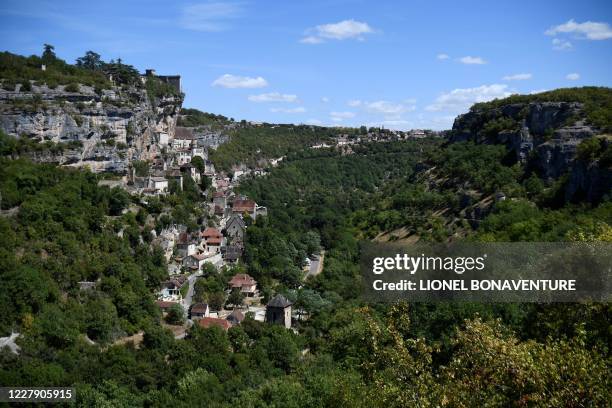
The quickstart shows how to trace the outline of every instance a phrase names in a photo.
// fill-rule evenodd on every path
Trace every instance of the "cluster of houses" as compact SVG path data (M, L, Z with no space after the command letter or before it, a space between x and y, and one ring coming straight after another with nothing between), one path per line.
M206 328L217 326L224 330L227 330L232 327L241 324L246 317L246 313L236 308L224 317L220 317L218 312L215 317L206 303L196 303L191 306L189 313L189 318L201 327ZM268 302L265 309L265 321L272 324L277 324L289 329L292 321L292 303L285 296L278 294Z
M215 167L208 159L208 142L203 142L204 136L195 136L191 128L181 127L176 127L174 137L170 139L167 133L158 133L158 145L163 151L153 159L148 174L144 176L138 176L135 169L131 167L128 172L127 180L128 190L133 193L148 195L163 195L169 192L170 182L175 182L178 188L182 190L185 178L188 176L199 184L201 180L201 172L190 163L196 157L200 157L204 163L204 175L211 177L215 175Z

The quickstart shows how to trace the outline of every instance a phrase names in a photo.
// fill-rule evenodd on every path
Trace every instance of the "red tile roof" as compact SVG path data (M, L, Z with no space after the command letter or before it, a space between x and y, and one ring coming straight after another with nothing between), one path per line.
M220 237L212 237L206 239L206 244L209 245L220 245L222 241L222 238Z
M257 282L249 275L247 274L236 274L229 282L230 286L236 288L245 286L249 286L256 285Z
M191 313L200 313L205 314L208 309L208 305L205 303L197 303L191 306Z
M198 321L198 323L201 327L205 328L209 328L213 326L217 326L222 328L223 330L227 330L232 326L230 322L224 319L215 318L211 317L204 317Z
M175 133L174 138L176 139L191 140L195 139L195 137L192 132L191 129L184 127L176 127L175 129Z
M158 307L163 310L168 309L174 305L179 303L167 301L164 301L159 300L155 302Z
M207 238L218 238L222 237L222 236L221 232L217 229L212 227L208 227L201 233L202 237Z
M235 200L233 204L233 211L241 213L246 212L253 212L255 209L256 203L252 200Z

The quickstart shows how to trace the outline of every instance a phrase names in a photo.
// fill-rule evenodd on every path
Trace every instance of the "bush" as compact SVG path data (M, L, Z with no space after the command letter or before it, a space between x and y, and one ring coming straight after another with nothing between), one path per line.
M577 149L577 158L588 163L593 161L601 155L603 148L600 138L594 137L583 140L578 146Z
M24 80L21 85L20 90L20 92L29 92L33 89L29 80Z
M80 90L80 88L78 84L74 83L69 83L71 84L66 85L64 89L65 92L79 92Z
M174 304L169 310L164 320L169 324L176 325L180 325L184 323L185 319L184 310L182 306L178 304Z

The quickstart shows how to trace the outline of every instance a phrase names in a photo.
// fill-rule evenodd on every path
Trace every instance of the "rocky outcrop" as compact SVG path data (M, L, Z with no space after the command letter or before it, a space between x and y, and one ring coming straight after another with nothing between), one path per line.
M472 141L478 143L505 144L515 156L515 160L532 167L543 179L552 180L568 174L566 197L569 200L583 197L590 201L597 201L611 189L609 169L600 169L598 163L583 163L576 160L577 147L582 141L600 133L598 129L585 123L582 104L574 102L533 102L511 104L489 109L473 110L456 118L450 137L451 142Z
M45 85L33 86L30 92L19 92L0 90L0 127L5 133L17 137L26 137L40 142L49 141L56 143L80 142L81 147L64 149L62 153L39 153L34 159L55 162L63 165L80 166L88 166L94 171L114 171L123 172L130 161L151 159L160 153L160 135L164 134L172 139L182 101L179 97L150 98L145 89L133 87L116 87L96 93L93 88L81 85L78 92L68 92L63 85L51 90Z

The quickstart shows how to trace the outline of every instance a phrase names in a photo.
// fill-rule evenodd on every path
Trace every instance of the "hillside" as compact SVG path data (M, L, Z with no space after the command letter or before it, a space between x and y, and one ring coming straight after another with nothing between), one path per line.
M454 122L450 142L470 141L480 144L500 144L508 147L509 155L506 159L509 163L519 162L527 172L534 172L548 183L565 177L565 199L579 201L583 199L590 201L598 201L609 192L612 185L612 175L610 167L612 160L612 148L609 134L612 123L612 88L603 88L586 87L562 89L533 95L518 95L485 103L480 103L473 106L468 113L458 116Z
M0 382L7 386L74 386L77 406L139 407L337 407L482 406L604 406L612 399L610 383L610 303L371 303L363 298L362 245L370 240L436 243L459 241L494 242L612 242L612 216L609 136L592 118L600 103L606 113L608 89L588 89L581 100L554 100L569 92L510 98L476 106L458 118L447 139L421 131L418 136L376 128L338 128L250 123L181 107L182 94L153 74L141 75L122 63L104 63L88 53L76 66L46 57L4 56L0 97L0 310L0 336L15 347L0 350ZM267 312L282 308L282 324ZM257 169L237 176L236 168ZM309 274L314 261L323 271Z
M79 65L71 65L56 57L50 49L42 57L32 56L28 58L7 53L0 54L0 129L7 134L21 139L20 148L15 153L33 151L37 160L81 167L87 166L95 171L106 171L124 173L133 160L150 160L161 154L160 137L173 137L177 118L182 102L182 95L169 85L160 81L154 76L143 77L132 67L119 62L106 63L88 52ZM35 148L32 143L42 143L47 149Z

